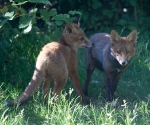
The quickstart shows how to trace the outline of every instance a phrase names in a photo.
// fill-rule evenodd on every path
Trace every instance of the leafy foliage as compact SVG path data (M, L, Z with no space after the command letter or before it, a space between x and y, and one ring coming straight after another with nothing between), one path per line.
M15 83L19 77L20 79L21 77L21 81L26 79L22 79L23 75L30 74L30 70L28 70L26 70L26 66L30 69L29 64L34 70L34 65L36 57L40 50L43 45L53 40L58 40L62 31L62 26L64 29L64 25L69 22L71 22L74 18L76 14L80 14L80 12L76 11L70 11L66 14L62 14L57 12L56 8L53 8L52 4L47 0L31 0L27 1L21 0L15 0L11 2L7 1L2 1L2 3L0 7L0 39L1 39L0 44L1 53L0 54L1 65L0 66L0 72L2 72L2 76L0 80L5 81L6 79L4 78L7 78L8 82ZM22 76L19 76L19 71L21 72ZM24 71L27 72L25 74L20 71ZM16 73L15 72L15 68L18 72L18 74Z
M73 8L74 8L82 13L81 25L89 35L92 34L94 33L92 32L107 32L109 33L111 29L119 30L120 33L123 28L127 29L124 31L129 32L134 29L138 29L136 30L143 32L141 31L149 30L150 26L150 17L147 15L150 15L149 9L149 0L143 0L145 1L137 0L112 0L114 1L106 0L86 0L88 1L82 0L62 0L58 3L58 7L60 7L60 11L63 12L67 12Z

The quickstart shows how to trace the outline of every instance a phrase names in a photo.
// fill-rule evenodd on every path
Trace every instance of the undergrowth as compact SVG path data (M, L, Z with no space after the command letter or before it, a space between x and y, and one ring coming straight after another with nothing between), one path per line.
M127 70L123 73L118 85L116 93L117 97L116 104L115 106L105 101L105 91L103 88L104 84L103 79L103 73L96 69L93 74L89 89L89 100L92 102L88 105L85 105L80 102L80 99L74 90L70 80L69 79L60 97L57 101L53 101L58 97L50 97L47 103L45 104L41 96L42 94L40 90L34 96L32 99L23 105L14 107L10 107L4 106L5 101L16 97L21 94L32 76L33 70L34 70L35 60L31 58L26 58L26 62L18 62L18 64L13 62L8 65L11 69L3 70L5 74L1 75L5 78L0 79L1 84L0 87L0 124L3 125L48 125L46 124L55 125L150 125L150 87L149 83L150 79L150 55L149 40L150 36L148 32L142 34L140 33L138 39L136 53L129 66ZM82 85L83 86L85 75L86 63L86 59L85 55L86 51L85 49L81 49L78 54L79 56L79 67L78 71ZM29 63L30 59L32 59L32 64ZM19 70L20 66L23 70ZM7 77L9 73L11 76ZM21 54L25 54L22 51ZM15 78L13 80L9 78ZM7 72L11 70L10 73Z

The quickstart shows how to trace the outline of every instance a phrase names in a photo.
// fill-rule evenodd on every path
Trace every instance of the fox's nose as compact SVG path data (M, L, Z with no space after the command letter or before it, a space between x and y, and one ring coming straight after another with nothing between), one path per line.
M127 61L123 61L122 64L122 65L126 65L128 62Z
M91 46L92 48L92 44L91 41L88 41L87 45L86 46L90 48Z

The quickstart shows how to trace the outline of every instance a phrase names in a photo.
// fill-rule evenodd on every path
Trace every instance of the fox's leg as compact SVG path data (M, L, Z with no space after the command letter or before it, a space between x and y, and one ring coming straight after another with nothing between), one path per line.
M114 92L116 91L117 85L120 77L120 73L119 75L115 75L109 74L109 75L105 73L105 77L104 80L105 78L105 83L106 87L107 97L108 101L112 101L114 98Z
M67 80L67 77L65 78L58 77L60 78L55 78L54 80L54 84L52 93L53 97L54 95L58 95L59 96L61 91L64 87Z
M115 76L112 82L113 86L113 90L115 93L117 86L117 85L121 75L120 74L116 76Z
M114 94L112 81L113 81L112 77L106 73L104 75L104 79L106 87L107 101L112 101L113 100L113 96Z
M77 71L71 71L73 72L69 72L71 73L69 74L75 88L77 93L79 94L77 95L80 95L82 99L82 101L86 104L88 104L89 103L84 94L81 87L79 77L77 73Z
M87 65L86 72L86 77L84 85L83 91L86 96L88 96L88 89L91 78L93 72L95 68L95 60L91 58L93 57L91 57Z
M61 91L64 87L68 77L68 69L67 64L63 55L61 55L63 54L59 52L57 53L56 54L57 58L53 57L54 58L51 62L50 64L49 62L49 68L50 66L49 71L49 75L50 73L53 80L53 83L52 96L57 95L59 96Z
M45 79L42 89L44 97L47 102L48 98L48 97L50 89L50 81L51 77L49 76L48 75Z

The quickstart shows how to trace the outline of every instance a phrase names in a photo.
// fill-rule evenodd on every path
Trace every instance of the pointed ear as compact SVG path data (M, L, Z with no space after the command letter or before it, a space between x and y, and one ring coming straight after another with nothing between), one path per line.
M112 30L110 35L111 43L114 44L119 42L120 38L120 37L116 31L114 30Z
M75 18L72 23L74 23L78 25L79 26L80 17L79 13Z
M71 24L66 24L65 29L65 33L68 34L72 33L72 31Z
M137 37L137 32L138 31L134 30L127 36L127 38L129 41L130 42L136 43Z

